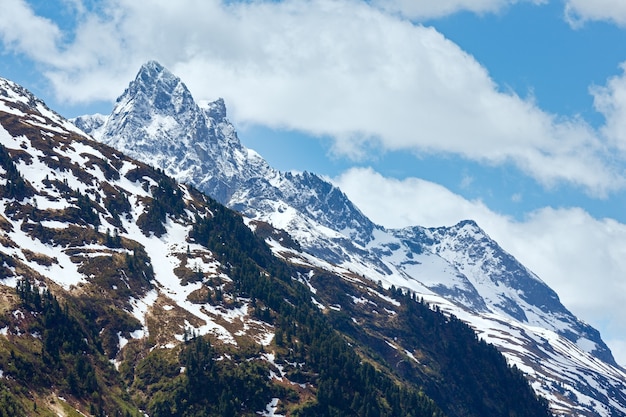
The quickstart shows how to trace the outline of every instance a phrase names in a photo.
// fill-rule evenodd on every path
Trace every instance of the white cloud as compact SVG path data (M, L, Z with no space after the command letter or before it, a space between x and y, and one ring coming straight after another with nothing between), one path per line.
M388 11L402 14L402 15L412 19L423 19L443 17L462 11L468 11L479 14L491 13L495 13L499 12L503 9L521 1L518 0L432 0L428 1L402 0L373 0L372 3ZM543 4L548 0L525 0L537 4Z
M619 362L626 365L626 343L621 336L626 333L622 318L626 316L626 304L623 299L626 292L626 225L611 219L596 219L580 208L555 209L548 207L532 212L521 222L494 212L479 201L470 201L437 184L414 178L402 180L386 178L371 169L351 169L336 179L336 183L360 209L374 221L382 225L393 228L414 225L432 227L455 224L462 219L474 219L499 244L537 274L558 293L564 305L578 316L605 332L606 338Z
M567 21L575 28L579 27L587 21L609 21L621 26L626 26L626 2L619 0L567 0L565 6L565 16Z
M74 37L60 47L58 29L43 19L36 20L57 39L37 48L50 50L43 56L32 52L24 40L13 46L48 66L47 74L60 98L74 103L102 99L114 100L144 61L157 59L184 79L198 100L225 97L235 121L282 127L334 138L334 152L360 159L375 151L400 150L423 153L450 153L487 164L512 163L546 186L568 181L600 196L626 185L615 166L606 164L607 146L583 120L558 118L539 109L533 101L499 89L482 65L434 29L414 24L361 1L341 0L224 3L220 1L154 0L149 8L133 0L113 0L98 8L98 14L81 9ZM486 1L418 2L423 6L445 4L464 9L472 2L478 8L502 7L512 1ZM23 2L12 0L24 14L30 11ZM27 28L17 30L16 40L28 35ZM407 3L393 3L403 8Z
M590 88L594 98L594 106L596 110L603 114L606 120L605 124L602 129L603 134L612 142L612 145L623 152L626 152L626 63L621 63L622 74L613 77L608 80L605 86L597 86Z
M50 20L35 15L33 11L24 0L3 0L2 5L2 11L0 14L0 39L8 49L25 54L36 61L47 63L54 63L58 62L55 57L62 34L58 27Z
M390 228L397 228L413 225L420 225L430 227L455 224L460 220L477 218L477 214L481 213L481 218L491 217L493 213L479 200L469 201L460 196L453 193L443 186L418 178L409 178L402 180L384 177L370 168L354 168L345 172L334 181L361 210L374 222Z

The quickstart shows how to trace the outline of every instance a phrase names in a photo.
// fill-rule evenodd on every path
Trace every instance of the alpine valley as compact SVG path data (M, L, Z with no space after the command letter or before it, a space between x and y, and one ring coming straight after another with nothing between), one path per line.
M606 416L626 416L626 371L618 366L597 331L574 316L560 302L557 294L486 235L475 222L465 221L451 227L388 230L371 222L332 183L311 173L277 171L240 143L234 126L228 121L224 100L198 105L182 81L156 62L148 62L117 101L112 113L65 120L22 87L0 77L0 416L379 416L477 417Z

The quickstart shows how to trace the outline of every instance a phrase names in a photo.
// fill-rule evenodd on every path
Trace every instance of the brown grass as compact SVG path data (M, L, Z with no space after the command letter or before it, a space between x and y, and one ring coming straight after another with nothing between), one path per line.
M53 264L58 264L58 260L56 258L50 257L42 253L34 252L25 248L22 248L22 252L27 260L30 262L34 261L40 265L46 266L50 266Z

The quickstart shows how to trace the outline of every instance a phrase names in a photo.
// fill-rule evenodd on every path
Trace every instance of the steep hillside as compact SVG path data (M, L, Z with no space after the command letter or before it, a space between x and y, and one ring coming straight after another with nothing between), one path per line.
M548 416L547 410L518 371L508 366L501 355L456 318L443 315L410 292L386 288L299 251L300 245L283 232L262 222L248 220L194 189L180 184L161 172L87 137L27 91L9 81L0 78L0 415L23 416L119 415L124 416L224 416L247 415L330 416Z
M194 102L183 82L157 63L151 62L141 68L136 78L119 98L112 114L106 118L81 117L76 123L98 139L159 168L180 181L190 183L249 218L268 223L287 232L291 241L291 256L303 257L308 263L333 272L336 268L386 288L394 286L428 299L431 304L471 325L481 337L498 347L508 360L524 371L537 392L549 399L553 412L562 415L608 416L626 414L626 373L617 364L597 331L578 319L562 305L553 290L501 248L473 222L463 222L455 226L429 229L418 226L399 230L388 230L374 224L355 207L339 189L312 173L280 172L270 168L260 156L242 146L231 123L227 119L223 99L202 107ZM285 249L275 245L274 251L280 255Z

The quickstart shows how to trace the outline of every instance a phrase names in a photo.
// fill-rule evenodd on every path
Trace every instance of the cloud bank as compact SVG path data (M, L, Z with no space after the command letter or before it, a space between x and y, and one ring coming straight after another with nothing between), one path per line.
M547 188L562 183L573 184L598 197L625 187L622 167L626 154L614 141L612 128L597 132L581 119L560 117L543 111L531 100L500 89L476 60L431 27L412 22L400 16L437 16L465 10L481 13L497 11L516 2L511 0L459 0L415 2L396 1L370 4L362 1L340 0L261 2L182 1L154 0L149 8L131 0L110 0L89 11L82 3L67 8L77 22L73 33L64 33L52 21L36 16L25 0L9 0L0 18L0 38L6 47L26 55L43 67L59 98L72 103L115 99L145 60L157 59L183 78L198 99L226 98L236 122L286 128L334 139L334 153L356 159L366 159L370 153L400 150L423 154L454 154L470 160L491 164L513 164ZM623 109L615 101L625 86L616 83L609 94L598 90L598 108L612 118ZM36 30L27 24L15 27L12 22L33 22Z

